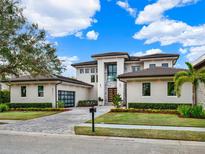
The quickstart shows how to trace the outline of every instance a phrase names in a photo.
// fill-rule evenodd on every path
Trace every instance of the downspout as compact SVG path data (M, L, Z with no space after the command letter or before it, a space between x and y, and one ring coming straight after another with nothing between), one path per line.
M60 82L55 84L55 106L57 109L57 85L61 84L62 82L61 80Z

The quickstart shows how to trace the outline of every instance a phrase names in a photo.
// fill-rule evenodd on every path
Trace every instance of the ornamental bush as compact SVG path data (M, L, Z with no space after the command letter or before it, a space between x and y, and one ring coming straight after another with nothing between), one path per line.
M192 115L190 115L191 111L191 106L186 105L182 105L178 107L177 109L178 113L183 117L188 118Z
M178 112L182 117L188 118L192 117L190 118L205 118L205 114L202 106L201 105L197 105L192 107L193 106L182 105L180 106L179 106L177 110Z
M10 101L10 92L7 90L1 90L0 93L0 103L9 103Z
M181 104L165 103L128 103L128 108L143 109L160 109L158 110L163 109L168 109L175 110L179 107L177 106L183 105ZM190 104L184 104L190 106L192 105Z
M114 96L113 99L113 104L116 108L120 108L122 99L120 95L121 94L118 94Z
M8 103L7 105L11 108L52 108L52 103Z
M4 112L9 110L9 109L8 105L4 104L0 104L0 112Z
M78 107L86 107L97 106L98 105L98 101L96 100L80 100L78 103Z

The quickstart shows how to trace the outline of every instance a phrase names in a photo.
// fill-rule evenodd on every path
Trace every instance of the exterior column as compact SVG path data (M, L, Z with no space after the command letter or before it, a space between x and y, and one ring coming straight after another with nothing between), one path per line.
M105 94L104 93L105 89L104 85L105 87L104 83L105 85L104 80L105 80L104 69L104 62L102 60L98 60L98 67L97 65L98 69L98 99L100 96L103 100L103 104L100 105L104 105L105 103Z
M117 76L124 73L124 58L120 59L118 59L117 62ZM117 93L121 95L122 100L124 100L124 83L122 82L118 79L117 80Z

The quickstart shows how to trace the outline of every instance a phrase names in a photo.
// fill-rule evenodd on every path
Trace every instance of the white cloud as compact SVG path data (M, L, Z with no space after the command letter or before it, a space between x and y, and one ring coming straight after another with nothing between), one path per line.
M58 58L61 60L62 64L65 68L66 69L63 73L64 76L75 77L76 75L76 69L70 65L72 64L80 60L79 59L77 56L66 57L68 56L63 56Z
M205 54L205 45L203 46L191 47L189 50L191 51L186 55L188 56L186 56L189 61L193 61L200 57L201 56Z
M88 40L97 40L99 35L99 33L94 31L94 30L87 32L86 36Z
M77 32L76 34L75 32L75 37L77 37L81 39L83 39L83 32Z
M142 51L134 53L134 54L131 55L135 56L141 56L154 54L161 53L162 53L164 52L160 49L151 49L143 52Z
M185 47L190 46L194 46L205 45L205 25L197 26L191 26L183 22L179 21L165 19L157 21L153 22L146 26L142 26L144 27L132 37L135 39L146 40L144 44L149 44L157 42L160 42L162 46L163 45L169 45L175 43L179 43L183 45Z
M57 0L59 1L53 0L23 0L23 4L25 7L24 13L27 18L31 21L38 24L41 28L43 28L49 32L51 36L58 37L75 34L77 32L87 28L97 21L94 18L95 13L100 10L100 1L98 0L65 0Z
M180 53L185 54L189 51L188 50L187 48L180 48L179 51Z
M197 2L199 0L158 0L157 2L146 6L143 11L140 12L136 20L136 23L139 24L143 24L151 22L158 20L159 20L164 17L163 14L166 11L175 7L180 7L188 4Z
M127 11L131 16L136 17L136 13L137 15L136 9L130 7L129 3L127 2L129 1L122 2L124 1L117 1L116 4Z

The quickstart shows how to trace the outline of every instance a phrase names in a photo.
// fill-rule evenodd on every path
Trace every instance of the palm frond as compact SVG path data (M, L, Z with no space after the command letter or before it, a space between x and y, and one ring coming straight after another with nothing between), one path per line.
M175 75L174 80L175 81L179 78L184 76L187 77L189 76L189 73L186 71L179 71L181 72L177 72Z
M186 63L186 64L188 68L190 73L194 73L195 70L194 69L193 65L191 63L187 62Z
M205 73L205 68L198 70L198 73Z
M191 78L187 76L180 76L182 77L178 77L176 81L175 79L175 91L178 97L182 96L181 95L181 89L182 85L186 82L192 82L192 78Z

